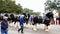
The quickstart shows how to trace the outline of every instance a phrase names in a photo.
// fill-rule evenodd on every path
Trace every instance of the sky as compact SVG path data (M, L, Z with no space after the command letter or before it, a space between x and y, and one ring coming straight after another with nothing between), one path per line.
M44 7L45 9L44 4L46 1L47 0L15 0L17 5L19 2L23 8L28 8L34 10L34 12L42 12L43 14L44 11Z

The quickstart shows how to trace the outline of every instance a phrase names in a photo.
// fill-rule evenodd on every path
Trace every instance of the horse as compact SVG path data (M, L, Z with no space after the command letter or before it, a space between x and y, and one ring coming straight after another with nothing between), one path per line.
M30 16L30 14L23 13L24 17L24 20L26 24L28 24Z
M48 27L50 24L50 22L53 18L53 13L52 12L48 12L45 16L47 17L45 18L44 16L45 19L42 18L38 16L35 16L33 19L33 23L34 21L33 26L37 24L37 23L40 24L40 23L45 24L45 26L44 30L47 31L48 31ZM36 27L32 28L36 30Z
M9 23L13 23L14 21L14 25L18 20L19 22L19 17L14 15L15 14L9 14L11 15L5 14L4 16L8 17L8 19Z

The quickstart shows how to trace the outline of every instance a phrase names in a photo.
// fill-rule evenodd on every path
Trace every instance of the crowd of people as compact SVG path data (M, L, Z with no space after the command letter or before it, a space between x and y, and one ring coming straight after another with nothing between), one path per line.
M6 14L3 16L0 15L0 22L1 22L1 34L8 34L8 27L9 27L9 24L11 22L13 23L14 22L14 24L16 24L16 22L19 22L19 24L21 28L18 29L18 33L21 30L21 33L23 33L24 23L26 22L27 23L28 22L28 19L30 19L30 21L32 21L32 18L31 17L29 18L23 14L23 15L20 15L20 16L14 16L14 14L11 14L11 15ZM31 19L30 19L31 18Z
M0 15L1 27L1 34L5 34L3 33L8 34L8 26L9 28L8 24L9 26L8 21L10 24L10 20L12 23L13 21L15 25L16 21L17 23L18 21L21 28L18 29L18 33L20 30L22 34L23 33L24 27L24 23L28 24L29 20L31 22L31 26L32 24L33 26L37 24L37 23L40 24L40 23L45 24L45 30L48 31L48 26L50 25L50 21L54 18L53 15L53 14L54 13L50 12L46 14L42 17L43 16L33 16L29 14L26 15L24 12L22 15L18 16L14 16L14 14L9 15L7 14L6 14L3 16ZM60 21L60 18L58 18L59 19Z

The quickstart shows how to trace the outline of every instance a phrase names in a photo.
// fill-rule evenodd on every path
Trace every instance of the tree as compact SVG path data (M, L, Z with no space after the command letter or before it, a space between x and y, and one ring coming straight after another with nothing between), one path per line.
M40 14L40 12L33 12L32 15L39 16Z
M60 9L58 10L57 11L60 17Z
M26 8L24 8L23 11L23 13L32 14L33 12L33 10Z
M60 0L57 1L59 2L55 2L58 0L56 0L53 2L47 3L48 7L45 8L45 10L49 10L52 11L52 9L54 10L58 10L57 11L59 14L60 16ZM51 1L52 0L50 0L50 1ZM48 2L48 1L47 0L47 2ZM46 6L46 3L45 4Z
M24 13L37 16L41 14L38 12L33 12L33 10L26 8L23 9L23 13Z
M47 10L51 11L53 8L53 10L57 9L57 5L53 2L52 2L48 4L47 5L49 6L44 9Z
M9 13L13 13L20 14L22 11L22 6L21 5L17 5L16 6L15 1L9 0L3 0L5 1L1 0L0 1L0 11Z

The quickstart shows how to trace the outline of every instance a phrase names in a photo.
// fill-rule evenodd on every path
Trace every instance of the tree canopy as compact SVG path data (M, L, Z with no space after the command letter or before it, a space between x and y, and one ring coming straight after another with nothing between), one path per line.
M0 11L3 12L7 13L5 12L10 13L14 13L18 14L22 12L22 6L20 4L18 5L15 4L15 1L7 0L0 0Z
M39 15L39 12L33 12L33 10L28 8L24 8L24 10L20 4L17 5L16 6L15 1L9 0L0 0L0 13L13 13L18 14L25 13L33 15Z
M32 15L37 15L35 16L40 15L40 12L33 12L33 10L32 9L24 8L23 11L23 13L31 14Z
M51 2L49 3L47 3L48 1L46 2L47 4L45 4L45 5L49 6L44 9L46 10L50 10L50 12L53 8L53 10L57 10L57 11L59 14L60 16L60 0L57 2L56 1L58 0L56 0L53 2L49 1Z

